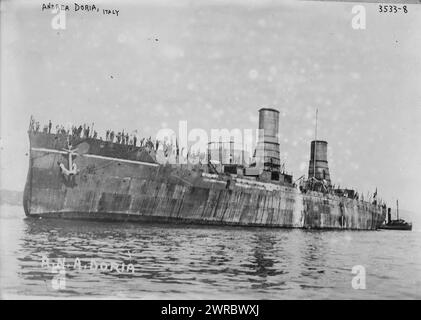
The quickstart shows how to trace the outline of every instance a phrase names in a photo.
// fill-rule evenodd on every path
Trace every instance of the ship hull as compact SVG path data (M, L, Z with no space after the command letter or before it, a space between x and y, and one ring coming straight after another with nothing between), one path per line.
M65 218L138 222L187 223L211 225L330 229L376 230L384 221L386 213L382 207L362 201L316 192L303 193L296 188L269 183L249 181L240 177L221 177L204 173L198 167L187 165L161 165L148 160L136 150L132 150L130 154L119 154L112 143L95 141L91 139L73 141L74 145L83 145L84 153L75 156L74 160L79 170L77 174L66 176L59 167L60 163L68 165L68 154L64 151L66 136L37 133L30 133L30 154L29 167L24 195L24 207L26 215L32 217Z
M412 225L382 225L378 228L384 230L394 230L411 231L412 229Z

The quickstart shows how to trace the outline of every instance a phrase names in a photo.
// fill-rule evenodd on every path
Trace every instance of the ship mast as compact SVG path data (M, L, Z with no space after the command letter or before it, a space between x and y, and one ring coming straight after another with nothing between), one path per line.
M313 161L313 176L316 180L316 170L315 172L316 165L315 160L316 162L317 138L317 126L318 110L316 107L315 130L315 137L314 144Z
M397 205L396 209L397 207L397 220L399 220L399 208L398 199L396 202L396 207Z

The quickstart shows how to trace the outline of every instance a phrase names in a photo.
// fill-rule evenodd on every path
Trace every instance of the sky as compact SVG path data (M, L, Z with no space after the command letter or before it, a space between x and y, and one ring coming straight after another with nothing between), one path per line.
M415 211L421 208L421 57L421 5L408 5L408 13L380 14L378 4L364 4L366 11L366 30L354 30L351 25L353 3L297 1L187 1L83 1L97 5L101 12L74 10L74 2L56 2L69 5L65 29L53 29L51 22L54 16L50 10L42 10L42 1L1 1L1 104L0 177L1 189L23 190L27 174L29 144L26 132L31 114L44 125L50 120L55 124L69 124L94 123L94 128L103 136L106 129L132 131L137 129L139 136L155 136L160 128L178 129L179 121L187 121L188 129L201 128L207 131L220 128L256 129L258 125L258 109L264 106L280 110L280 150L287 170L297 178L307 173L311 141L314 137L315 109L318 108L318 138L328 141L330 174L334 184L373 193L377 187L379 196L392 205L399 198L400 207ZM119 15L103 15L102 9L119 10Z

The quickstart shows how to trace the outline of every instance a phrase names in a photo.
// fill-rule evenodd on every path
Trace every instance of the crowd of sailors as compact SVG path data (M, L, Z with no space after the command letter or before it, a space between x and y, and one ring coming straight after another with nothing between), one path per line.
M77 126L73 125L67 129L62 125L55 125L55 132L53 132L53 125L50 119L41 129L40 121L36 121L31 115L29 131L34 132L40 132L50 134L61 134L70 136L74 138L76 137L81 138L92 138L104 141L102 137L98 135L97 131L93 130L94 124L91 125L85 124ZM161 142L157 140L153 141L151 137L147 138L138 139L135 133L130 134L124 130L117 132L109 129L106 130L105 141L126 145L129 145L137 147L145 147L149 149L157 150ZM167 148L169 147L164 143Z

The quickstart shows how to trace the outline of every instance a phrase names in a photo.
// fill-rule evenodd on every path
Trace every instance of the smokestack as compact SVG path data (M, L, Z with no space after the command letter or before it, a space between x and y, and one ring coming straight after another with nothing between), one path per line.
M319 140L313 140L311 143L310 161L309 162L308 178L314 177L319 180L326 180L329 186L331 183L330 175L329 171L327 157L327 142Z
M279 179L280 165L280 157L279 134L279 110L268 108L261 108L259 111L259 141L257 147L257 156L259 164L262 165L265 171L272 172L272 179L276 180Z

